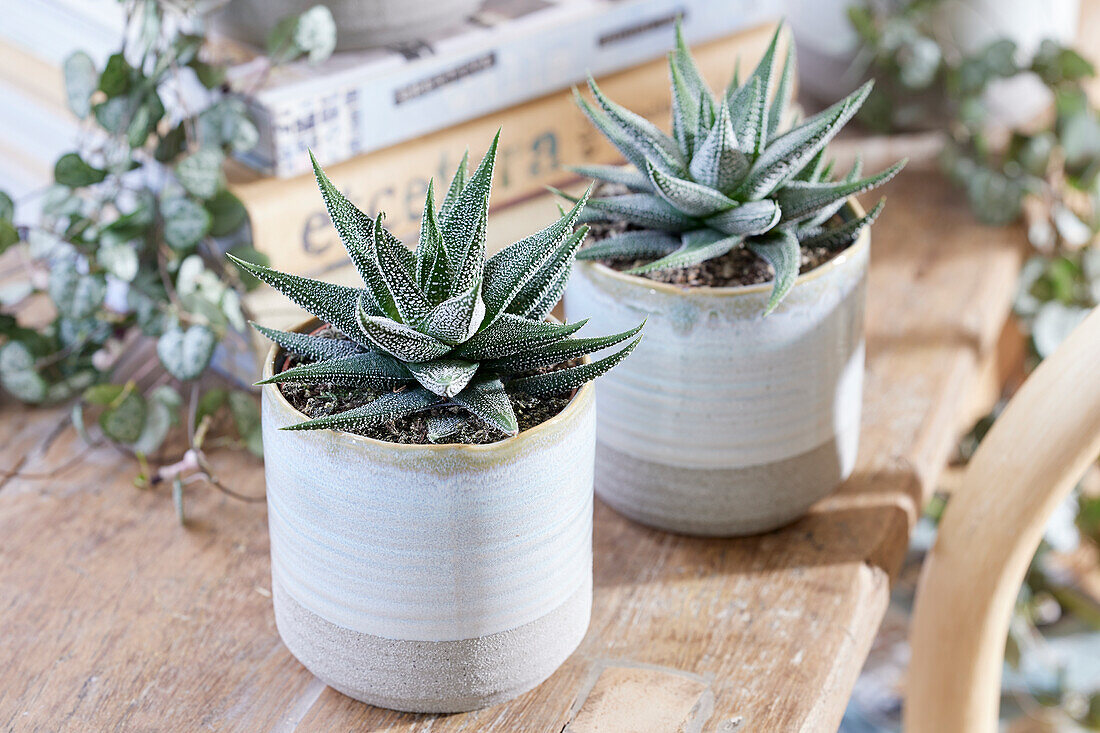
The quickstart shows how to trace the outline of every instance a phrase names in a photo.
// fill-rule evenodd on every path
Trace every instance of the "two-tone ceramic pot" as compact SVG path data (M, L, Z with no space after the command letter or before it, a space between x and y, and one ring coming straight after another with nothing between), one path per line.
M579 644L589 624L592 588L591 532L595 414L593 385L584 385L559 415L512 438L486 445L403 445L332 430L280 431L306 417L286 401L276 384L263 387L262 416L275 616L279 633L289 650L316 676L340 692L377 706L416 712L455 712L479 708L512 698L548 678ZM264 365L265 379L281 367L282 353L273 347Z
M846 479L853 470L859 437L864 361L863 316L871 237L866 229L858 241L826 263L803 275L772 314L762 316L773 284L712 288L685 288L621 273L599 263L578 262L566 291L565 310L569 321L588 313L597 331L616 332L647 318L646 334L630 358L599 380L596 461L596 495L629 518L660 529L693 535L734 536L768 531L794 521ZM853 200L842 215L854 217L859 209Z

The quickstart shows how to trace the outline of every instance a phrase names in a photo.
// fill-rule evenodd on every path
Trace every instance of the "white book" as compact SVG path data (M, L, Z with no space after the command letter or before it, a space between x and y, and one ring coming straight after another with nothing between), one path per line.
M335 163L536 98L583 81L587 73L597 76L632 67L665 54L672 47L674 19L682 15L685 35L690 43L710 41L778 17L777 4L759 0L491 0L462 29L397 48L337 54L316 68L300 61L274 71L257 92L254 85L266 62L259 54L230 69L231 83L245 95L260 129L260 142L244 161L264 173L287 177L308 171L307 149L312 149L323 164Z
M0 37L59 67L70 54L78 49L86 51L98 65L104 64L108 56L120 49L125 27L124 5L116 0L12 0L4 3L0 25Z

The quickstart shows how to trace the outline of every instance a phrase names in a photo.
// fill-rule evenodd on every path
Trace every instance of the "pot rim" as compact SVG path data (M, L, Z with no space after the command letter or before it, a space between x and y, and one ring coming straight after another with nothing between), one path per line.
M714 297L737 297L770 292L774 281L745 285L716 287L708 286L690 287L661 282L619 271L599 262L578 260L576 264L590 269L602 276L637 287L642 287L671 295L681 296L688 293ZM870 226L864 228L855 242L825 263L797 277L792 290L800 285L823 275L846 264L852 255L870 246ZM849 197L846 202L846 207L853 218L864 216L865 211L854 197Z
M512 451L521 447L523 443L537 438L540 433L553 430L567 421L578 419L582 410L593 403L594 380L590 380L575 391L565 408L551 418L516 435L492 443L480 444L449 443L445 444L407 444L384 441L353 433L325 428L312 432L332 434L334 439L362 442L375 448L385 448L406 452L426 451L431 452L466 451L476 454L489 453L503 450ZM262 384L262 390L272 389L271 393L280 406L306 420L311 419L292 405L284 396L277 383ZM274 375L275 359L283 349L273 342L265 358L262 375L265 380ZM319 318L311 317L289 330L296 332L307 332L324 323Z

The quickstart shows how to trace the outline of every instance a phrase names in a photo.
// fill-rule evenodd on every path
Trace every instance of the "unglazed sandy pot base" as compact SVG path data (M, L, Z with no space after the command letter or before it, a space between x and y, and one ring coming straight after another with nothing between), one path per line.
M331 623L301 606L288 595L274 575L272 589L277 628L287 648L312 673L339 692L372 705L402 711L433 713L454 713L482 708L516 697L544 681L576 649L586 632L590 618L592 590L591 579L548 614L516 628L477 638L440 642L395 640L353 631Z
M733 537L760 533L779 528L800 518L817 501L832 492L851 473L851 467L841 466L842 452L834 441L797 456L762 465L738 468L702 469L672 466L638 459L597 442L596 455L595 489L599 498L624 516L657 529L696 536Z

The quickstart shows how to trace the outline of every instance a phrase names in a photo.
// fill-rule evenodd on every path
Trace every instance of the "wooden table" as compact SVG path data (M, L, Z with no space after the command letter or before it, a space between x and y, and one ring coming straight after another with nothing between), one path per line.
M486 731L758 731L835 730L887 605L892 575L898 568L921 503L949 456L970 400L1002 332L1021 260L1022 234L975 225L958 192L932 172L908 170L886 189L890 202L874 231L867 321L868 351L863 434L856 473L837 494L819 503L808 517L781 531L748 540L699 540L664 534L628 522L596 502L595 597L591 627L581 647L550 680L511 703L464 715L423 717L374 709L326 689L292 658L277 637L271 608L266 514L263 505L237 503L211 490L191 490L188 527L178 526L167 494L133 488L134 463L104 448L55 480L0 480L0 730L123 729ZM0 468L43 473L81 447L63 411L23 409L9 401L2 404ZM262 466L254 458L221 455L222 477L244 493L263 492Z

